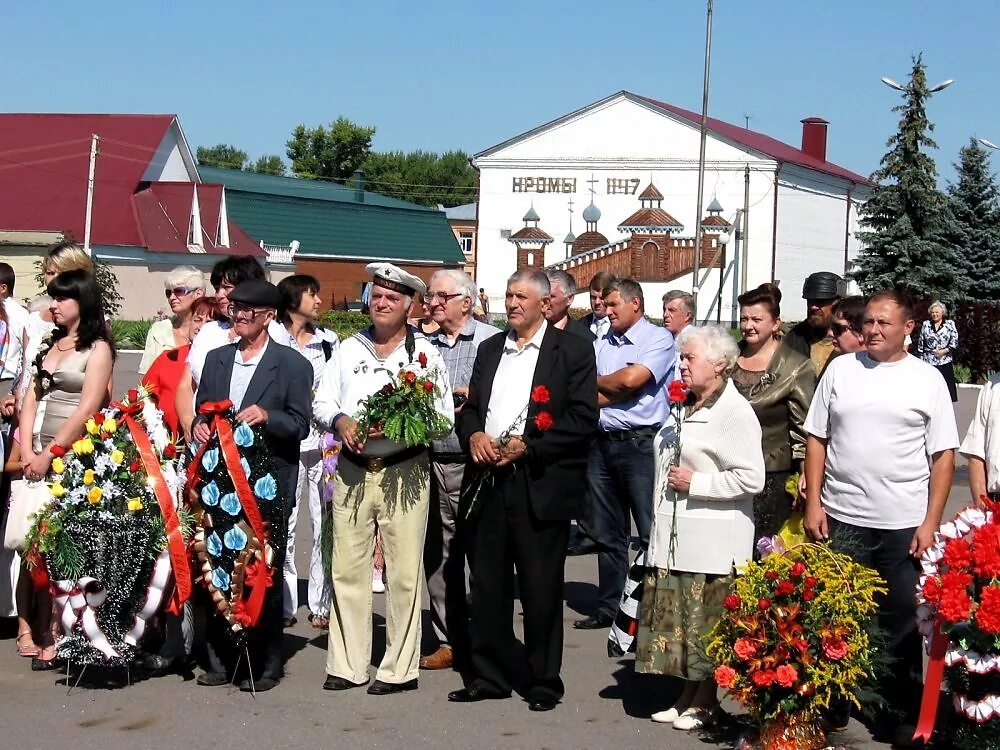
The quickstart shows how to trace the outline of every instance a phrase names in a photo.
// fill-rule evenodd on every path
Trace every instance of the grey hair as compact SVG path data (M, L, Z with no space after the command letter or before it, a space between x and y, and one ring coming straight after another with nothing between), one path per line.
M629 301L638 297L640 303L640 309L645 310L644 295L641 285L635 280L628 278L622 278L620 279L615 279L606 286L603 293L605 299L613 292L618 292L624 301Z
M446 278L451 279L454 283L456 291L467 297L475 303L477 299L477 292L475 283L471 277L464 272L457 269L441 269L432 274L428 288L433 281L437 278Z
M693 295L687 292L680 290L669 290L663 295L662 300L664 305L673 300L680 300L688 314L694 319L695 313L695 303Z
M948 314L946 305L938 300L934 300L929 304L928 309L928 314L932 309L936 308L940 309L943 317L947 317Z
M29 303L27 308L29 312L39 312L47 309L51 306L52 299L49 295L43 294L35 298Z
M545 273L535 268L526 267L517 271L508 278L507 283L508 288L512 283L521 282L530 282L536 289L541 297L551 297L551 286L548 278Z
M576 294L577 286L575 278L570 274L563 270L551 270L545 272L551 286L559 285L567 297L572 297Z
M683 350L684 346L690 342L697 341L702 345L707 357L714 363L725 362L725 372L729 373L733 368L739 355L739 349L730 332L719 326L714 325L696 326L692 325L685 328L677 337L675 344L678 350Z
M205 283L204 273L196 267L189 265L183 265L173 268L167 275L164 281L165 287L169 289L177 285L182 285L192 289L204 289Z

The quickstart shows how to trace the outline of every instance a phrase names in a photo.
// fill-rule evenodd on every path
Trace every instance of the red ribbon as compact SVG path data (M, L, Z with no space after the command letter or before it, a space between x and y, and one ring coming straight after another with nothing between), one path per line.
M934 624L934 628L931 640L928 667L924 685L919 718L913 739L929 743L934 729L944 668L944 659L949 641L948 636L941 630L942 622L938 618Z
M131 415L126 415L123 420L130 432L147 475L153 479L153 488L164 522L168 548L175 581L175 587L166 610L173 614L180 614L184 602L190 597L192 590L191 572L177 511L148 435Z
M230 400L204 403L198 410L201 415L209 416L211 430L219 435L219 446L235 490L251 528L262 545L265 539L263 520L254 494L242 465L230 422L220 417L233 405ZM253 587L250 596L240 614L249 619L247 626L251 627L258 622L263 606L265 590L273 584L273 569L256 561L246 567L246 583ZM208 440L200 448L189 466L188 481L193 482Z

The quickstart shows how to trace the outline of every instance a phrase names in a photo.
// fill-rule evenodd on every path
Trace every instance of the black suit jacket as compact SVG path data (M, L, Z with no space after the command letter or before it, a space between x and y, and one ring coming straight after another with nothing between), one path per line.
M598 427L597 380L594 347L584 338L548 326L543 337L531 386L544 385L549 389L550 402L544 405L529 404L525 433L527 455L518 462L518 469L528 471L530 501L538 518L544 520L566 520L580 517L583 504L588 447ZM468 453L470 436L485 429L487 411L506 336L491 337L479 347L470 384L469 399L458 416L456 431L463 448ZM533 418L543 409L553 416L553 426L543 433L534 427ZM466 481L471 481L476 472L471 467L465 473Z
M313 380L313 368L302 355L290 348L270 340L251 380L242 403L234 406L237 412L255 403L268 412L265 434L272 455L280 465L298 467L299 443L308 436L312 413L311 397ZM229 399L230 385L238 341L210 351L207 356L197 393L197 408L206 402Z
M568 332L584 338L592 342L596 340L596 335L592 332L590 327L593 321L593 312L579 319L570 319L565 330Z

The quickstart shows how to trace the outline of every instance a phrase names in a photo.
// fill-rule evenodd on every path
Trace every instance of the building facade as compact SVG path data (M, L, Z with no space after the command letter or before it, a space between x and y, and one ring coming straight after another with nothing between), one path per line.
M693 277L695 222L701 220L704 232L698 272L699 319L731 321L744 275L748 289L768 280L778 282L785 293L783 312L787 319L800 319L806 312L799 293L805 276L820 269L843 273L861 248L856 238L858 203L868 198L869 180L826 160L826 122L817 118L804 119L802 148L709 117L706 153L704 216L696 217L700 115L677 107L623 91L476 154L472 160L479 173L477 273L494 306L503 304L504 280L520 265L567 268L584 287L593 271L606 270L639 277L653 312L663 291L673 288L690 290L696 283ZM742 232L744 212L749 221L746 235Z

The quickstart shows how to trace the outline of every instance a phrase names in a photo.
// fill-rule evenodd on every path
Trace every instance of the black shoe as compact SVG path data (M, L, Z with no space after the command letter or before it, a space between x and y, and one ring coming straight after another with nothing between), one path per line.
M586 618L578 620L573 623L573 628L588 630L608 628L613 624L613 616L598 612Z
M31 661L31 671L39 672L40 671L49 671L57 669L61 666L61 662L56 658L44 660L34 656Z
M467 703L476 702L484 700L495 700L506 699L510 697L509 692L508 694L490 691L480 687L473 686L450 692L447 699L451 702Z
M267 677L260 677L252 683L249 679L242 680L239 684L239 690L243 692L265 692L270 690L278 685L279 680Z
M227 684L229 681L227 675L223 672L208 671L197 676L196 681L197 684L203 686L219 686Z
M597 553L598 549L597 545L592 543L571 544L567 549L567 556L579 556Z
M548 696L539 696L530 700L528 708L532 711L537 712L549 711L555 708L558 702L554 697Z
M328 675L322 687L325 690L329 690L338 691L365 686L368 683L354 683L344 678L335 676Z
M367 693L371 695L388 695L408 691L416 690L418 687L418 678L413 679L402 683L389 683L376 679L368 688Z

